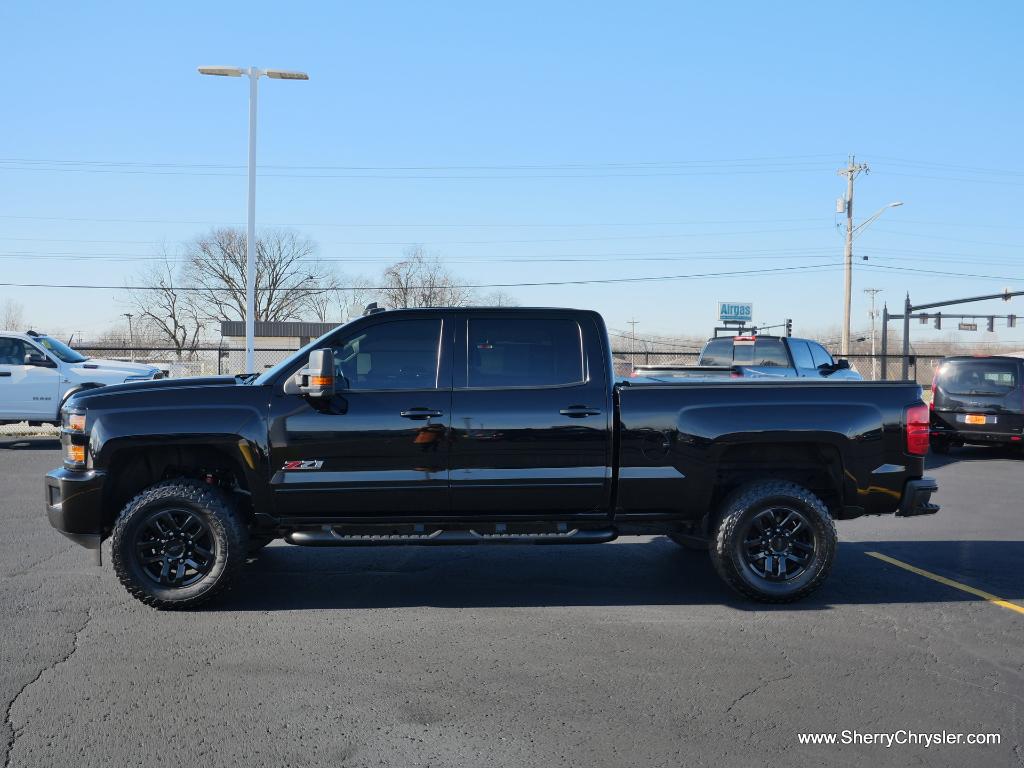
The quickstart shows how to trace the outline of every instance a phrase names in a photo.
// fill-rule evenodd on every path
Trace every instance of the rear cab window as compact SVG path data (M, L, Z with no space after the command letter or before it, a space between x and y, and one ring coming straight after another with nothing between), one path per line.
M774 338L725 337L710 340L705 346L699 361L700 366L725 366L740 365L756 367L791 367L783 339Z

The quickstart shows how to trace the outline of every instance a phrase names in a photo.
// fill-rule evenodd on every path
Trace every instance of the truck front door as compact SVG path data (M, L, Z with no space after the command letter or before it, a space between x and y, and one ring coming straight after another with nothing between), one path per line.
M363 324L329 343L335 354L337 392L331 403L313 403L296 394L273 399L270 433L274 506L280 514L304 517L368 517L448 513L448 432L451 420L451 378L452 322L436 316L425 318L382 318L376 322Z
M0 336L0 419L53 420L57 415L61 377L58 369L40 350L20 338ZM37 364L26 365L26 357L32 355Z
M605 515L609 513L613 416L607 365L596 323L586 315L553 312L527 315L494 311L460 316L457 327L450 464L452 512L459 515L488 516L586 514Z

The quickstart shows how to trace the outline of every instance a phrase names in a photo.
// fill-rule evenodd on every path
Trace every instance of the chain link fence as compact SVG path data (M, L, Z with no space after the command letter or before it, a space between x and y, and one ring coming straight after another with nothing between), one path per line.
M224 346L208 346L180 354L172 347L138 347L82 346L78 350L88 357L122 361L131 361L157 367L171 378L241 374L245 372L245 348ZM634 352L626 351L613 351L613 362L616 376L628 377L635 365L668 365L691 366L697 364L698 352ZM899 355L860 355L848 355L851 366L866 380L900 380L903 360ZM926 387L930 386L934 369L943 356L936 355L911 355L908 367L908 378ZM0 424L0 437L16 437L30 435L58 435L57 428L47 424L21 423ZM257 373L269 369L296 351L297 347L256 348L255 355Z
M643 351L631 352L627 351L613 351L613 360L616 376L628 376L634 367L645 365L667 365L692 366L697 364L699 353L693 352L651 352ZM852 369L858 372L865 380L876 381L883 380L898 381L903 379L902 372L903 358L899 355L888 355L853 354L846 356ZM911 355L908 364L907 379L915 381L925 387L930 387L935 367L944 357L940 355Z

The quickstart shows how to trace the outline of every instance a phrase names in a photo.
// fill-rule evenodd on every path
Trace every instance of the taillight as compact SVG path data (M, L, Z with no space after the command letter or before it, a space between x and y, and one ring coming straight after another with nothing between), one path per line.
M935 406L935 401L937 381L938 377L939 367L936 367L933 373L933 376L931 388L931 398L929 402L929 411L934 410Z
M922 456L926 455L929 449L929 407L923 404L908 407L905 411L906 452L909 454Z

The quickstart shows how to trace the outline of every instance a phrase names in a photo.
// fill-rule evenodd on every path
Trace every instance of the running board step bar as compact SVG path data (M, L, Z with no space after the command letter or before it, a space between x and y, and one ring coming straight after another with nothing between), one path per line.
M475 530L435 530L428 533L347 533L342 529L330 526L324 526L320 528L294 531L284 537L288 543L303 546L375 546L398 545L459 545L482 544L583 544L609 542L618 537L615 528L588 529L575 529L559 532L504 532L482 533Z

